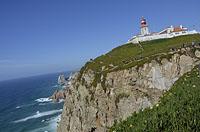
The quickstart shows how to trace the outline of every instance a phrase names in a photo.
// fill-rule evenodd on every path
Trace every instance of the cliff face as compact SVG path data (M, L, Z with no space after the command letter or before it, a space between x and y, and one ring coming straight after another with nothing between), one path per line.
M135 66L131 68L123 70L107 73L106 76L101 75L101 82L94 85L92 84L95 80L95 72L89 69L83 71L81 78L79 78L80 73L76 73L72 79L71 79L69 88L66 92L66 98L62 113L61 120L58 127L58 132L68 132L66 131L75 132L89 132L87 131L103 132L107 131L107 129L113 125L115 121L123 120L130 116L134 111L138 111L147 107L151 107L159 101L159 97L161 97L165 91L170 89L170 88L174 83L177 80L185 73L189 71L196 65L200 64L199 59L200 53L195 47L194 49L188 48L183 48L174 53L167 53L170 55L167 59L165 58L156 58L152 60L148 63L145 63L141 66Z

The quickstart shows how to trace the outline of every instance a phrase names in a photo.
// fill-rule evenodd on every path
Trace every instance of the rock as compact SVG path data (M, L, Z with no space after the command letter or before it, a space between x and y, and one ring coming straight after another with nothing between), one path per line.
M142 109L152 106L152 105L150 101L147 97L142 98L138 98L137 101L135 100L137 99L133 97L135 96L129 96L131 97L126 99L126 98L121 99L118 105L119 112L119 114L120 112L119 117L124 120L128 117L134 112L132 111L140 111L138 110ZM137 102L136 104L132 103L133 102Z
M114 65L113 64L109 64L110 67L114 67Z
M181 52L183 53L187 51L186 50L185 48L181 48Z
M65 85L63 84L67 83L67 81L64 75L62 73L60 76L59 74L58 81L59 86L60 85Z
M95 76L94 71L93 71L89 69L88 71L87 69L87 71L83 73L82 77L82 81L83 79L85 83L87 86L90 86L93 81Z
M181 55L180 58L180 63L179 61L180 69L180 74L182 75L187 72L188 72L193 68L194 62L193 58L189 57L191 56Z
M102 71L104 71L106 67L104 66L102 66L101 70L102 68Z
M62 99L65 99L66 98L65 91L63 90L56 90L51 97L48 98L52 99L54 102L57 102Z
M199 58L200 58L200 51L198 50L195 51L195 56Z
M188 51L191 51L191 48L190 47L186 47L187 52Z
M153 60L149 63L145 63L144 65L137 68L137 66L128 69L117 71L111 72L104 76L101 76L101 82L96 84L98 85L93 87L92 82L94 81L95 75L94 71L89 69L85 70L81 79L85 80L85 83L81 83L77 78L79 77L74 77L73 82L65 93L66 93L66 97L65 102L63 109L61 120L58 127L58 132L86 132L95 130L95 132L104 132L108 131L107 128L111 127L114 123L114 121L118 121L121 119L125 119L130 116L133 112L137 112L142 109L142 110L148 107L152 107L153 105L157 104L161 97L165 91L169 90L176 80L180 78L184 73L191 71L194 66L199 64L200 61L196 61L193 57L188 54L187 55L181 54L172 54L170 59L161 58L160 62ZM105 82L105 86L101 84Z

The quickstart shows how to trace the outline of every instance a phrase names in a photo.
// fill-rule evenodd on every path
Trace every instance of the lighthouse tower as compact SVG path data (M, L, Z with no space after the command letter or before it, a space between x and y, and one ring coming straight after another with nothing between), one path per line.
M141 26L141 35L145 35L149 34L148 26L145 18L143 17L142 17L140 22Z

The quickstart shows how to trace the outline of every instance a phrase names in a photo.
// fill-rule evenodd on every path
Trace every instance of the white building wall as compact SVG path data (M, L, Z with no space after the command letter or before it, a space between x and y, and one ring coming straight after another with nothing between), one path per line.
M186 31L176 32L163 34L159 34L147 35L148 36L141 35L135 36L131 39L127 42L137 43L147 41L154 40L158 39L171 38L183 35L195 34L200 33L194 30L192 31Z

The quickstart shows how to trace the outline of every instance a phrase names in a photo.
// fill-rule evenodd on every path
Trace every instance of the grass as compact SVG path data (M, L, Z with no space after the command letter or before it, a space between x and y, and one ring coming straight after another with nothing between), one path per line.
M200 131L200 78L199 71L197 67L196 67L190 72L185 74L174 84L170 90L165 93L158 104L151 108L147 108L143 111L141 111L138 113L134 113L124 121L119 122L121 123L116 123L110 128L110 132L140 132L144 131L149 132L160 132L158 131L165 132L172 132L170 131L179 132L195 132Z
M141 43L142 46L144 50L141 49L138 45L134 44L131 43L120 46L116 48L115 48L106 54L98 57L92 61L86 63L85 67L81 70L90 69L91 69L96 72L101 73L102 71L102 67L104 66L106 67L104 71L102 72L109 72L115 70L120 70L122 69L131 67L141 62L137 61L135 61L142 58L149 57L153 55L161 53L165 53L169 51L171 47L172 48L178 48L182 46L184 44L188 44L194 42L200 42L200 35L198 34L194 34L196 35L189 35L181 36L173 38L167 39L162 39L144 42Z
M167 39L162 39L150 41L145 42L141 43L143 49L138 45L130 43L129 44L125 44L116 48L115 48L106 54L100 56L93 60L88 62L81 68L78 80L80 80L84 83L84 80L81 80L82 75L85 72L89 69L93 70L95 73L95 78L92 84L92 86L96 87L97 83L101 83L102 86L105 92L106 91L105 83L104 85L105 80L107 73L111 72L130 68L137 65L138 66L142 65L145 63L149 62L157 57L163 58L164 57L168 58L172 56L169 54L162 54L169 52L171 48L179 48L184 45L183 44L187 45L193 43L191 42L195 42L199 43L200 41L200 34L196 34L194 35L188 35ZM104 81L101 81L101 77L103 74L103 79ZM104 70L102 70L102 67L104 67Z

